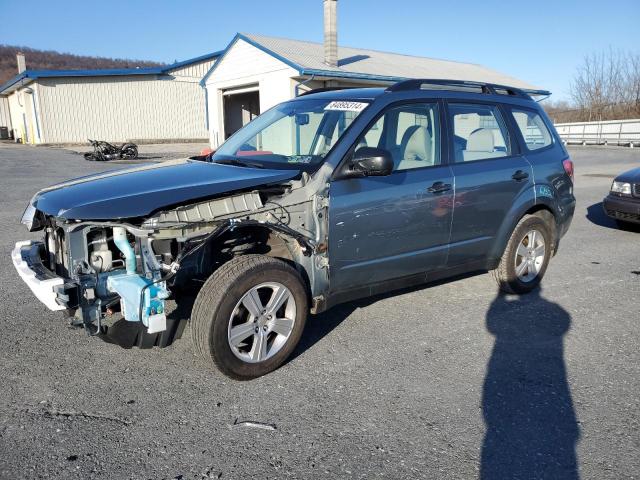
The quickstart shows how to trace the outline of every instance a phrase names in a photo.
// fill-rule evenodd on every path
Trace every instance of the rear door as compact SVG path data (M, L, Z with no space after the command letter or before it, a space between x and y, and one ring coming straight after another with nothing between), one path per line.
M533 185L533 172L530 164L520 151L515 136L509 129L505 113L497 104L449 101L447 105L447 116L449 128L449 146L451 154L451 166L455 180L455 198L448 266L455 266L487 258L498 231L516 198Z
M382 177L346 178L332 181L330 188L329 228L329 246L331 289L335 291L353 288L441 268L446 265L453 199L453 177L449 166L444 162L441 147L443 140L441 106L435 101L391 106L367 129L357 142L354 151L363 146L383 148L391 152L395 165L392 174Z

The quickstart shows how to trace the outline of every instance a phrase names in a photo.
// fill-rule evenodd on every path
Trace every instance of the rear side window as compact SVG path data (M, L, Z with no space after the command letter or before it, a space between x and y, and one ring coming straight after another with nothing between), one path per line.
M512 108L511 111L525 141L526 145L529 150L535 150L549 146L553 143L553 138L541 116L537 113L533 111Z
M508 130L497 106L480 104L449 103L450 122L453 127L453 148L455 162L466 162L486 159L504 157L511 155L511 150Z

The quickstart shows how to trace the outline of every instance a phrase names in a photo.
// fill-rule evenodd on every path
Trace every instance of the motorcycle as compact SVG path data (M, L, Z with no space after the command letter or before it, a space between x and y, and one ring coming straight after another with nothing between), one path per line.
M117 159L134 159L138 157L138 146L132 143L125 143L121 145L114 145L107 142L88 139L89 142L93 147L95 151L84 153L85 160L92 161L105 161Z

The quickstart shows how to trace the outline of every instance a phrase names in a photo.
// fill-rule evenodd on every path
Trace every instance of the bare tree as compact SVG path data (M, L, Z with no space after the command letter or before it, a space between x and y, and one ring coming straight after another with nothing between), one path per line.
M640 54L610 49L608 51L587 55L578 69L571 85L571 96L574 103L573 108L567 109L564 113L572 112L573 121L592 121L640 117Z

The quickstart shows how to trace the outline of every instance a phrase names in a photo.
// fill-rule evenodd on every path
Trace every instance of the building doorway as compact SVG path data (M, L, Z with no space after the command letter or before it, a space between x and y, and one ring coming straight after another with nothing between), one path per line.
M224 91L224 120L225 140L260 114L260 108L259 93L257 89L250 91L244 89L241 91Z

